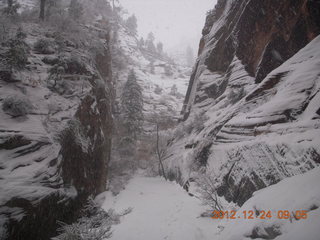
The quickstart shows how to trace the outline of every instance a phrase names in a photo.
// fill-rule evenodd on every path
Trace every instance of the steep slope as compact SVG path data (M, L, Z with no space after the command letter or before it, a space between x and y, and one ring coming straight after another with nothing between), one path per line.
M208 15L203 38L200 43L199 57L191 78L183 110L184 120L179 127L169 149L166 167L171 177L177 179L183 184L193 177L200 171L215 176L218 194L241 206L257 190L276 183L285 178L308 171L320 165L319 132L319 65L320 59L319 50L320 38L315 38L319 33L319 3L315 1L275 1L271 3L257 1L219 1L215 9ZM313 39L311 44L304 46Z
M183 97L187 89L188 77L190 74L191 69L188 67L179 65L162 56L151 52L144 48L140 48L137 36L133 36L127 31L125 27L121 26L118 35L119 35L117 44L119 48L124 56L126 66L121 71L117 72L119 81L117 81L118 96L121 96L121 90L125 81L127 80L128 73L130 69L134 69L137 75L138 81L143 88L144 106L144 111L147 120L152 114L167 114L174 118L178 118L180 110L182 107ZM172 91L173 86L176 86L176 90Z
M30 51L26 68L19 71L10 72L10 76L3 74L6 70L1 67L0 92L0 220L0 239L49 239L55 235L60 221L70 223L76 219L83 204L90 195L97 195L106 189L107 165L110 158L113 120L111 112L112 96L111 57L109 51L108 26L99 28L88 26L78 29L82 36L64 33L57 33L55 29L48 26L30 23L21 24L27 36L26 41ZM34 46L41 39L49 43L50 51L42 52L37 51ZM22 116L13 113L20 106L28 106L26 114ZM58 50L63 41L64 51ZM95 45L97 49L91 47Z

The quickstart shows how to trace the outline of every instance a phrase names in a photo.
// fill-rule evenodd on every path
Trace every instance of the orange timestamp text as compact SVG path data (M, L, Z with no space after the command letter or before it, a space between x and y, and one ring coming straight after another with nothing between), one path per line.
M298 210L290 212L291 211L285 210L281 210L273 212L269 210L270 211L263 211L265 210L257 211L259 210L253 211L254 210L245 211L247 210L242 211L238 211L233 210L229 211L213 211L211 217L213 219L269 219L273 218L282 219L289 219L294 218L298 220L303 219L307 219L308 215L306 210Z

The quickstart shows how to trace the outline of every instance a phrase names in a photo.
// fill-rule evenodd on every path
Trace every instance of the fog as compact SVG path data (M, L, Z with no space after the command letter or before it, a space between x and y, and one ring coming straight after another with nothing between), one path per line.
M205 22L206 12L215 7L216 0L120 0L121 5L131 13L135 14L138 20L138 27L139 35L145 37L151 31L155 34L156 40L160 41L164 43L165 50L170 52L177 51L182 51L189 45L193 48L196 53L201 36L201 32Z

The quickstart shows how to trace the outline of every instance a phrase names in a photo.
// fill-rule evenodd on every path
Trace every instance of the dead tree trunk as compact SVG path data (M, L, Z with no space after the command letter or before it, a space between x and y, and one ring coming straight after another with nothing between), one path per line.
M45 10L46 0L40 0L40 13L39 17L43 22L45 19Z
M161 171L163 176L164 176L165 180L167 180L167 179L164 168L163 164L164 150L160 148L159 130L159 125L157 123L157 148L156 148L158 160L159 160L159 173L161 169Z

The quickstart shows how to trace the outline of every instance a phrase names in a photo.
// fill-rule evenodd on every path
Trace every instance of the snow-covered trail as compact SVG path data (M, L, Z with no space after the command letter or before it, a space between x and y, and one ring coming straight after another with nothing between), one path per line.
M120 212L129 207L134 208L131 213L121 218L121 224L112 226L113 234L111 240L158 240L162 239L173 240L204 240L208 239L212 240L217 230L217 222L210 218L198 217L205 209L197 198L191 197L180 186L175 183L166 181L160 178L152 178L140 176L135 176L126 187L119 195L113 197L111 193L107 193L106 199L103 205L104 209L114 208L116 212Z

